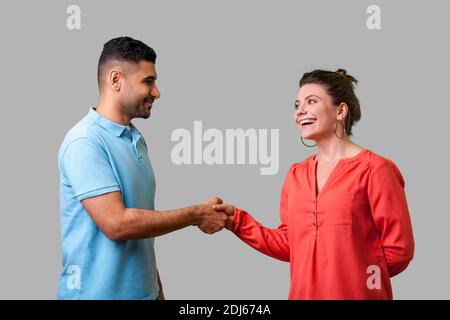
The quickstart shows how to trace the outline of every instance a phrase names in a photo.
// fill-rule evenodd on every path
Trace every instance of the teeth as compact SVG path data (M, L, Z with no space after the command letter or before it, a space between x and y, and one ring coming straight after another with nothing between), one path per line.
M308 124L315 122L315 119L304 119L299 123L302 125L309 123Z

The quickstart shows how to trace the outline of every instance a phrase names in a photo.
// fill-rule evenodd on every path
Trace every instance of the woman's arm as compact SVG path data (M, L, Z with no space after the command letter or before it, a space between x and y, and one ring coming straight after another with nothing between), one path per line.
M412 227L409 214L406 197L404 190L404 181L400 172L393 162L387 161L377 166L374 166L370 175L368 189L368 194L373 218L380 238L390 275L392 277L400 273L406 268L413 257L414 251L414 241Z
M284 186L281 193L280 213L281 225L275 229L268 228L263 226L248 213L245 211L228 204L216 205L212 207L217 210L226 212L229 216L234 213L233 220L226 228L235 233L240 239L255 249L271 257L284 261L289 262L290 258L288 237L287 214L287 199L288 195Z

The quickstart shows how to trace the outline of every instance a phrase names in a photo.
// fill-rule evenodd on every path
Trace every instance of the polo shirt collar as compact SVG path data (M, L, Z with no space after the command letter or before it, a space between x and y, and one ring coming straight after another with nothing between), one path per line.
M117 137L120 137L127 128L130 129L135 127L130 123L130 126L125 126L111 121L105 118L98 113L96 112L96 108L92 106L89 110L88 117L93 120L97 123L103 128Z

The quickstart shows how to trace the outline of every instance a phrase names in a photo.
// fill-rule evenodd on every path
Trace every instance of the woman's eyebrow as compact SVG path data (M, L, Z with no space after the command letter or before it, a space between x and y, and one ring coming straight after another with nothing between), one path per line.
M307 100L307 99L314 96L315 97L319 99L320 100L322 99L318 96L314 95L310 95L304 98L306 99L303 100ZM295 103L297 103L301 101L297 99L296 101L295 99Z
M321 98L319 96L315 95L310 95L306 97L305 100L311 97L315 97L321 100Z

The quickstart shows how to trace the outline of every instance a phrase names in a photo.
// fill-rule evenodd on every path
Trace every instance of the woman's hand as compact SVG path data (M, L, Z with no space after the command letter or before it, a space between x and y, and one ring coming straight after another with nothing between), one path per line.
M228 220L226 224L225 228L231 231L232 231L233 226L234 214L234 206L230 204L217 204L212 206L214 210L218 211L223 212L228 216Z

